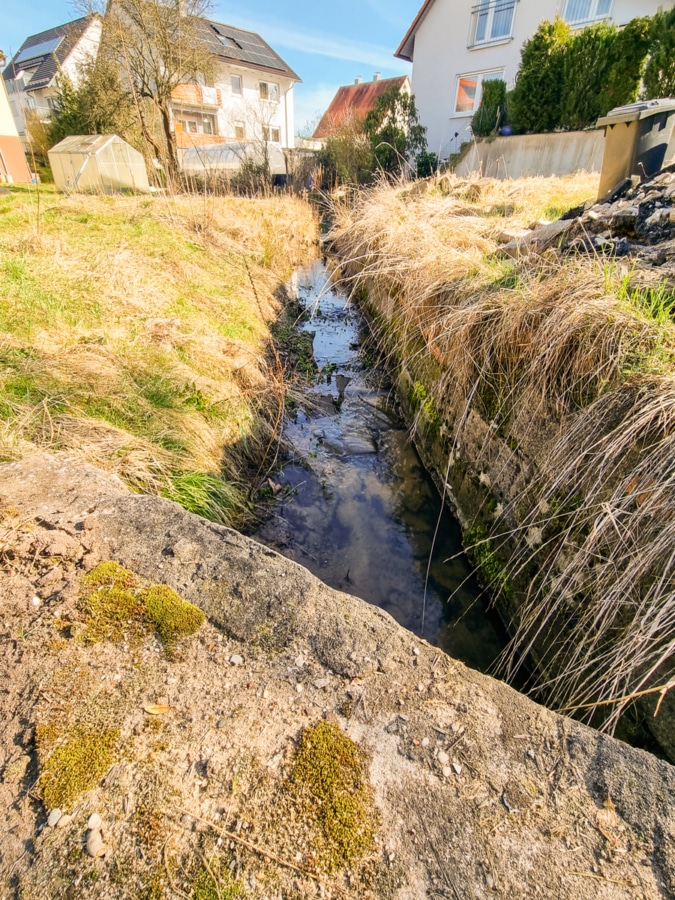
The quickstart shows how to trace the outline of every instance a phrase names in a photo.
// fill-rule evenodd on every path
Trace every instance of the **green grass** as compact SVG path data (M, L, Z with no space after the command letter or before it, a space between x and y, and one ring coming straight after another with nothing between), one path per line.
M232 525L245 510L242 493L234 486L260 449L270 441L257 439L267 426L262 412L267 407L258 386L270 383L265 356L269 333L260 308L274 309L274 290L305 257L316 227L308 206L291 198L256 201L223 198L210 200L205 231L194 226L204 214L203 198L162 198L62 197L50 186L41 186L39 208L36 188L17 187L0 201L0 426L0 455L6 459L23 453L31 442L92 456L120 475L135 490L162 494L215 521ZM226 470L229 484L219 476Z

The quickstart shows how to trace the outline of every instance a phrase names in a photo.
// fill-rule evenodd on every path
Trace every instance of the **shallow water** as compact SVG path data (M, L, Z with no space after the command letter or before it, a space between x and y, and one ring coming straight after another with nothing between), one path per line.
M339 292L328 289L325 265L318 261L298 274L291 287L312 315L302 328L315 333L314 352L318 368L333 368L330 379L307 389L307 405L285 429L285 437L296 453L276 481L287 488L271 519L253 536L303 565L332 587L354 594L388 611L398 622L476 669L488 670L507 641L497 614L490 610L462 550L459 524L442 506L440 496L419 459L404 424L391 405L389 392L376 384L358 351L362 319ZM341 399L338 386L344 386L340 375L350 379Z

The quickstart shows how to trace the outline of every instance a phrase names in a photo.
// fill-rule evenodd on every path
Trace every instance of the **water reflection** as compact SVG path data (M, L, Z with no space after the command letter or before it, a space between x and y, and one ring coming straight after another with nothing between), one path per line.
M317 365L331 369L331 381L308 388L307 407L286 428L286 438L295 449L297 458L286 466L278 480L290 487L290 495L278 505L274 516L255 536L302 564L328 584L358 596L385 609L404 626L420 634L424 617L424 637L473 667L487 670L506 642L500 621L488 608L461 548L459 524L441 505L440 497L421 463L404 426L388 405L388 395L370 382L358 352L360 319L341 294L325 288L327 275L319 261L299 275L297 282L298 297L315 315L304 327L315 332L314 347ZM340 404L335 377L338 373L351 378Z

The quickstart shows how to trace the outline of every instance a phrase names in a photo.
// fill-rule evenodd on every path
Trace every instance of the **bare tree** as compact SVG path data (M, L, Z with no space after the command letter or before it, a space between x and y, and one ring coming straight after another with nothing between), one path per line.
M210 76L214 61L206 40L204 17L211 11L211 0L108 0L105 12L103 34L99 53L116 63L123 79L137 106L142 132L158 158L163 159L169 180L175 184L178 178L178 158L171 112L172 93L179 84ZM148 118L148 106L159 115L165 148L161 143ZM104 0L82 0L82 4L90 11Z

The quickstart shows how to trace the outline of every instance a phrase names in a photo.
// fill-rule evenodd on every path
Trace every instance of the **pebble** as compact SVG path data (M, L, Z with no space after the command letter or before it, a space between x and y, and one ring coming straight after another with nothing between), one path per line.
M352 651L349 655L349 660L353 661L353 662L357 661L358 657L356 653L357 652Z
M87 829L92 831L101 829L103 823L101 817L98 813L93 813L89 818L87 822Z
M295 660L295 666L298 668L303 668L305 664L305 660L302 656L298 656Z
M318 689L323 689L329 686L331 680L327 678L318 679L313 682L314 686Z
M71 815L62 815L57 824L57 828L61 829L67 827L72 822L73 818Z
M31 601L33 605L33 606L37 607L40 606L41 601L39 597L35 596L34 596Z
M460 775L462 771L462 767L461 765L457 763L453 763L452 767L457 775Z
M441 766L446 766L449 762L449 758L448 754L441 750L438 754L438 761Z
M264 689L262 695L263 699L268 699L269 697L269 693L268 689Z
M424 737L426 738L422 738L421 745L424 749L428 747L430 743L429 738Z
M51 828L55 828L62 816L61 810L57 808L52 810L49 814L47 821L47 825Z
M419 648L415 648L414 647L413 652L415 656L419 656L420 655L420 651Z
M229 660L230 663L234 666L242 665L244 661L242 657L239 655L232 655Z
M171 678L167 678L166 683L168 685L174 685L178 683L178 679L174 677L169 677Z
M89 856L96 858L103 856L106 852L107 849L98 830L93 830L88 833L86 844L86 851Z
M296 685L296 692L299 694L303 692L303 685L299 683L297 684Z
M448 767L443 767L442 772L443 777L448 778L451 776L452 772L452 768Z

